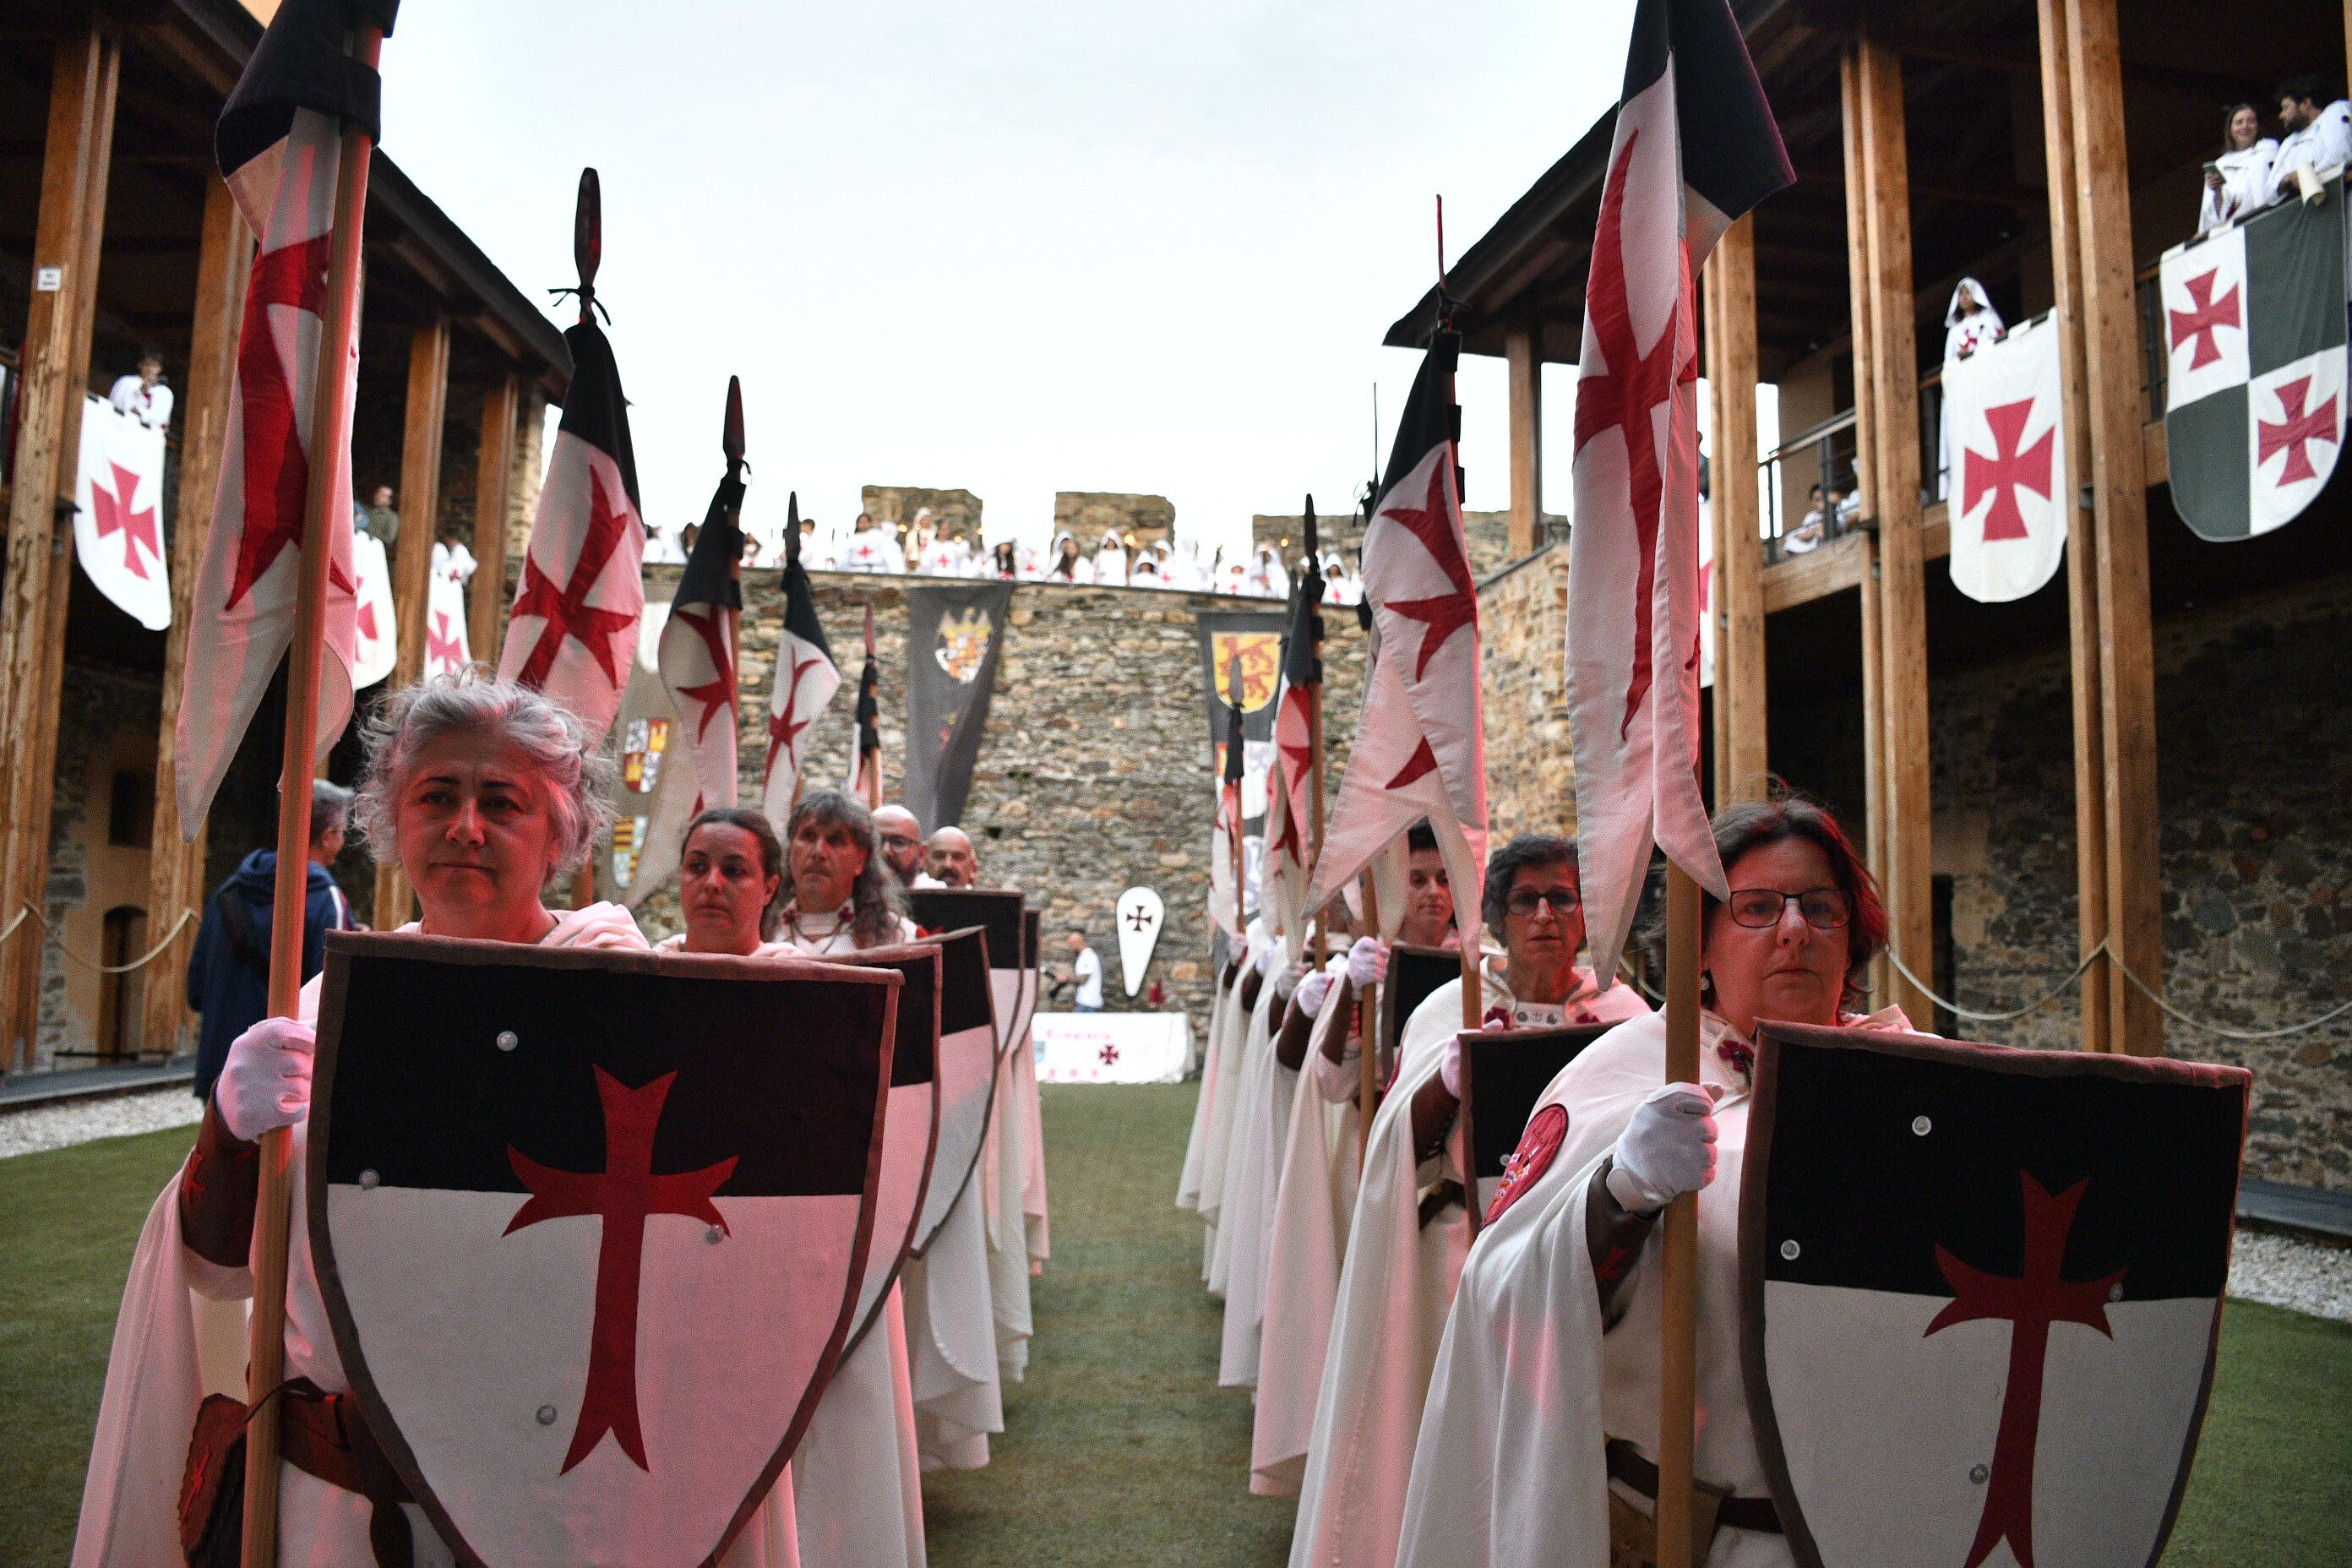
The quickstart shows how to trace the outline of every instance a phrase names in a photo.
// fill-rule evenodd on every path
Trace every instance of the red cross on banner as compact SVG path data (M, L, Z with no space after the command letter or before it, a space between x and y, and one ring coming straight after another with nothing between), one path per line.
M2045 429L2036 441L2021 450L2020 443L2033 409L2032 398L1985 409L1984 420L1992 437L1994 452L1990 456L1969 449L1962 502L1963 512L1972 512L1989 492L1993 500L1985 515L1981 536L1984 542L2028 538L2028 530L2013 491L2021 487L2047 500L2052 498L2053 432Z
M2279 384L2275 389L2282 418L2276 423L2257 419L2258 461L2263 465L2283 450L2288 455L2275 483L2283 485L2317 478L2307 446L2312 441L2336 442L2336 397L2332 392L2314 406L2306 408L2315 377L2306 375Z
M2216 338L2220 328L2240 329L2243 326L2240 289L2234 284L2216 298L2214 292L2220 273L2218 268L2186 279L2182 285L2192 301L2189 309L2168 309L2169 346L2176 350L2184 342L2193 342L2188 369L2199 368L2221 359L2221 352Z

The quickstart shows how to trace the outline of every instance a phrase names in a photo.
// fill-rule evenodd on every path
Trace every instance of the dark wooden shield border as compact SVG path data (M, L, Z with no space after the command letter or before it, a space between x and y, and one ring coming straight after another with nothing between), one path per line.
M929 956L933 963L932 1007L933 1068L930 1081L930 1115L922 1174L904 1236L898 1240L886 1283L872 1310L850 1332L842 1353L845 1358L856 1350L887 1308L888 1296L911 1253L935 1168L941 1109L938 1058L940 1012L940 943L935 940L919 942L897 944L858 951L854 961L860 966L885 966Z
M985 1134L975 1148L971 1161L964 1169L956 1184L956 1193L948 1208L949 1215L961 1202L985 1151ZM984 927L968 927L957 931L943 933L943 940L953 940L968 936L979 942L982 952L983 971L987 969L987 946ZM982 1123L984 1129L993 1113L998 1074L991 1070L985 1093ZM924 1257L936 1235L936 1228L932 1237L920 1238L919 1243L910 1244L909 1255L919 1258ZM996 1031L993 1012L993 994L991 986L988 998L992 1033ZM936 1154L937 1118L944 1110L941 1107L935 1110L934 1150ZM935 1056L935 1084L937 1079Z
M376 1384L352 1321L325 1216L327 1192L325 1151L331 1146L332 1093L351 963L374 957L430 961L462 966L504 966L750 980L821 978L887 987L873 1122L862 1197L844 1298L825 1349L780 1445L700 1568L714 1568L775 1486L802 1438L843 1356L871 1242L882 1158L899 978L895 972L813 960L660 954L646 950L562 948L397 933L330 932L326 943L304 1199L315 1268L334 1341L363 1416L396 1475L464 1568L490 1568L463 1536L433 1491Z
M2238 1088L2242 1096L2240 1143L2242 1163L2250 1071L2233 1067L2100 1053L2024 1049L1891 1031L1821 1026L1759 1021L1754 1088L1743 1166L1738 1256L1742 1374L1759 1455L1784 1531L1801 1568L1826 1568L1792 1484L1764 1363L1765 1202L1770 1171L1770 1137L1777 1108L1781 1050L1785 1045L1867 1051L1897 1057L1935 1059L2025 1078L2104 1077L2120 1081ZM2202 1379L2171 1497L2145 1568L2157 1568L2178 1517L2210 1399L2221 1325L2221 1302L2217 1300Z
M1376 1075L1381 1097L1401 1057L1402 1032L1411 1015L1426 997L1450 981L1461 978L1460 958L1457 950L1396 943L1391 947L1388 978L1379 987L1379 1047L1381 1053ZM1377 1104L1366 1108L1363 1112L1368 1118ZM1415 983L1409 986L1403 983L1409 976Z
M1613 1025L1570 1025L1544 1028L1461 1032L1461 1095L1459 1102L1459 1159L1465 1190L1465 1207L1469 1215L1469 1235L1474 1242L1483 1227L1483 1213L1478 1195L1478 1173L1475 1167L1476 1131L1474 1118L1475 1064L1480 1047L1511 1047L1534 1049L1560 1045L1568 1047L1554 1068L1555 1076Z

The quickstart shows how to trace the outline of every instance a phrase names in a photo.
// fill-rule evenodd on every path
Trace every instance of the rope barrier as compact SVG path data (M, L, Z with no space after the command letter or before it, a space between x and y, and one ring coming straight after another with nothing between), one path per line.
M1890 944L1884 952L1892 966L1933 1003L1967 1021L1979 1023L2000 1023L2022 1018L2053 1003L2072 989L2088 969L2107 949L2104 942L2095 947L2065 979L2041 998L2020 1008L1997 1012L1986 1012L1969 1009L1938 994L1904 964Z
M2352 1010L2352 1002L2347 1002L2308 1021L2269 1030L2242 1030L2207 1023L2186 1014L2172 1005L2117 959L2116 965L2128 982L2171 1018L2186 1026L2228 1038L2247 1041L2263 1041L2280 1038L2313 1030Z
M125 973L140 969L160 957L170 948L190 923L199 918L198 910L185 908L169 932L144 955L128 963L110 965L94 963L70 951L57 931L42 915L27 903L0 931L0 942L5 942L29 918L39 926L47 940L57 948L61 957L88 970L101 973Z

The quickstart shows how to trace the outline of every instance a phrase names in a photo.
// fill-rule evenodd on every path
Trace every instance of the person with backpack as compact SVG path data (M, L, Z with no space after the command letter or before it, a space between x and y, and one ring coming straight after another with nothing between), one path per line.
M277 858L274 848L253 851L211 897L204 913L187 975L187 1004L201 1016L193 1090L200 1100L208 1099L233 1041L268 1014L268 983ZM313 783L301 968L306 981L323 968L325 931L358 928L349 902L328 869L343 847L352 796L349 790L320 779Z

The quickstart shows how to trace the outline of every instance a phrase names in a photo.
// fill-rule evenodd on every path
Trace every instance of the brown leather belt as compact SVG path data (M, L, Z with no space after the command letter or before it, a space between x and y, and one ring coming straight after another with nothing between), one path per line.
M369 1533L378 1568L411 1568L414 1553L411 1531L402 1503L410 1500L408 1491L388 1462L349 1392L328 1394L302 1379L288 1385L280 1401L280 1453L287 1463L331 1485L365 1497L372 1505Z
M1610 1438L1605 1447L1607 1473L1654 1504L1659 1491L1659 1468L1641 1455L1628 1441ZM1783 1531L1774 1503L1769 1498L1721 1497L1716 1514L1717 1524L1746 1531L1778 1534Z

